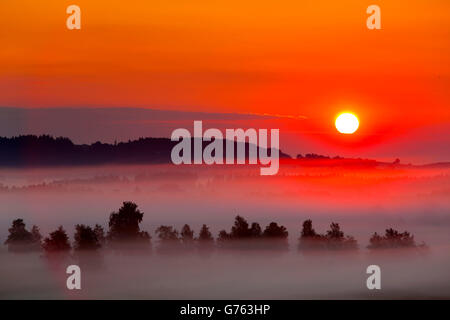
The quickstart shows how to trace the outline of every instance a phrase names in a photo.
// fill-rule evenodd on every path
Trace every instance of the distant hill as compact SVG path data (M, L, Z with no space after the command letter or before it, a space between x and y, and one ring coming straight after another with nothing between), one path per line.
M0 167L35 167L58 166L98 165L111 164L160 164L171 163L170 153L174 145L178 143L166 138L142 138L113 144L97 142L92 144L76 145L69 138L60 137L56 138L48 135L37 136L33 135L24 135L10 138L0 137ZM280 150L280 159L283 165L304 166L329 166L403 168L413 167L418 168L450 168L450 162L444 162L421 165L402 164L399 159L391 163L378 161L371 159L332 157L311 153L297 156L293 158ZM249 144L245 143L245 147L247 156ZM204 147L210 142L203 142ZM235 151L238 145L235 141Z
M112 144L98 142L88 145L76 145L70 139L62 137L55 138L48 135L37 136L33 135L25 135L11 138L0 137L0 166L7 167L29 167L87 165L118 164L157 164L172 163L170 158L172 147L178 143L166 138L141 138L137 140ZM290 158L290 156L280 151L280 158ZM246 154L248 154L249 143L245 143ZM210 142L204 142L205 147ZM235 150L238 145L235 141Z
M450 162L442 162L419 165L401 163L400 158L392 162L385 162L372 159L352 158L346 158L338 156L333 157L312 153L303 155L298 154L295 159L286 159L281 162L285 165L290 165L308 167L308 166L315 167L343 167L366 168L371 168L402 169L412 168L421 169L450 169Z
M450 162L441 162L437 163L434 163L422 165L419 167L433 169L450 168Z

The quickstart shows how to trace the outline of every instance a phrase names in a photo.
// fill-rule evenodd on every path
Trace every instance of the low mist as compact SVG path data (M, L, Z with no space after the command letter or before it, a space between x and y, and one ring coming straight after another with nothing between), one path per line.
M64 227L72 241L75 224L102 225L107 231L109 214L119 208L124 201L134 201L145 215L140 227L152 236L152 250L135 254L121 254L102 248L95 259L74 254L63 259L49 259L41 252L16 254L8 252L3 244L0 251L0 298L101 299L298 299L321 298L450 298L450 194L448 169L342 168L282 168L277 176L261 177L258 168L246 167L232 167L118 166L112 167L58 168L0 170L0 239L5 240L13 219L23 218L28 228L38 224L44 237L60 225ZM188 223L197 234L203 224L207 224L214 237L223 229L229 231L237 214L265 226L274 221L286 227L289 234L287 251L216 249L206 255L180 250L165 254L158 252L158 240L154 231L161 225L169 225L179 230ZM346 235L355 236L360 249L353 253L337 252L304 253L298 251L297 246L303 220L312 219L315 230L323 234L332 222L338 222ZM422 252L391 251L374 253L366 248L374 231L380 234L390 227L402 231L408 230L418 243L425 242L429 249ZM65 269L70 263L82 266L82 291L67 291ZM373 264L380 265L382 272L382 290L369 291L366 287L366 267Z

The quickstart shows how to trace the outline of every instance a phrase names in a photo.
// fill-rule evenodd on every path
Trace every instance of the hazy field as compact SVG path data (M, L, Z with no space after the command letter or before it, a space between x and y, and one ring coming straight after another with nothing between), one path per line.
M174 254L170 256L154 254L147 256L122 256L109 253L103 256L103 266L85 266L81 263L82 273L82 291L70 291L65 288L66 276L64 266L74 263L78 264L80 260L72 259L62 261L58 264L41 257L37 254L13 255L2 251L1 256L0 299L11 298L15 299L30 298L149 299L267 299L358 298L450 298L450 277L448 272L450 265L449 246L437 249L425 256L410 254L403 255L393 254L358 254L354 255L340 254L303 255L296 252L289 252L284 254L270 253L243 253L217 252L208 257L202 257L198 255ZM378 264L382 271L381 290L369 291L365 286L367 277L365 270L369 264Z
M75 223L100 224L106 229L109 213L119 208L123 201L134 201L145 214L141 229L151 232L154 251L148 254L122 256L103 250L100 265L83 267L83 289L76 293L65 290L65 266L78 261L49 261L36 253L24 254L7 253L5 245L0 250L0 298L241 298L293 299L302 298L450 298L450 169L330 167L312 166L282 167L278 176L261 177L257 167L236 168L149 166L63 168L0 170L0 238L3 242L13 218L24 218L28 228L37 223L44 236L61 224L72 237ZM220 229L229 230L237 213L264 226L273 221L286 226L289 232L290 251L286 252L264 252L216 251L208 256L182 252L162 256L156 252L157 242L154 231L160 225L172 225L179 229L187 222L197 232L203 223L207 224L215 237ZM344 232L358 239L360 250L357 254L327 253L304 255L295 249L302 222L312 218L316 231L323 233L331 222L339 222ZM418 243L423 241L431 247L428 253L370 253L366 246L372 232L383 233L387 227L411 231ZM377 293L365 288L366 266L377 263L382 269L382 290Z

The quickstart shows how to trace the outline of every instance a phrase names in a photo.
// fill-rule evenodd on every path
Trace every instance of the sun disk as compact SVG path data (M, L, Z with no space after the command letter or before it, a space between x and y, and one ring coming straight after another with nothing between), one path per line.
M359 125L359 121L358 119L354 114L350 113L341 113L336 119L335 124L336 128L340 133L347 134L353 134L358 129Z

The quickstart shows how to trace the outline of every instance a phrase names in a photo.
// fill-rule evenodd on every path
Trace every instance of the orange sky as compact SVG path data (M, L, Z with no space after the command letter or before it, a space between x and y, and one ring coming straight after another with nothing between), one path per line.
M359 0L264 1L134 0L123 1L101 0L56 1L52 0L1 0L0 5L0 106L48 107L65 106L131 106L178 110L275 114L305 116L304 130L333 131L332 120L341 109L351 109L359 115L363 132L372 134L402 131L423 126L448 124L450 120L449 94L450 74L450 0L371 1ZM82 30L66 30L66 7L71 4L80 5L82 12ZM378 4L381 8L382 30L367 30L365 9L371 4Z

